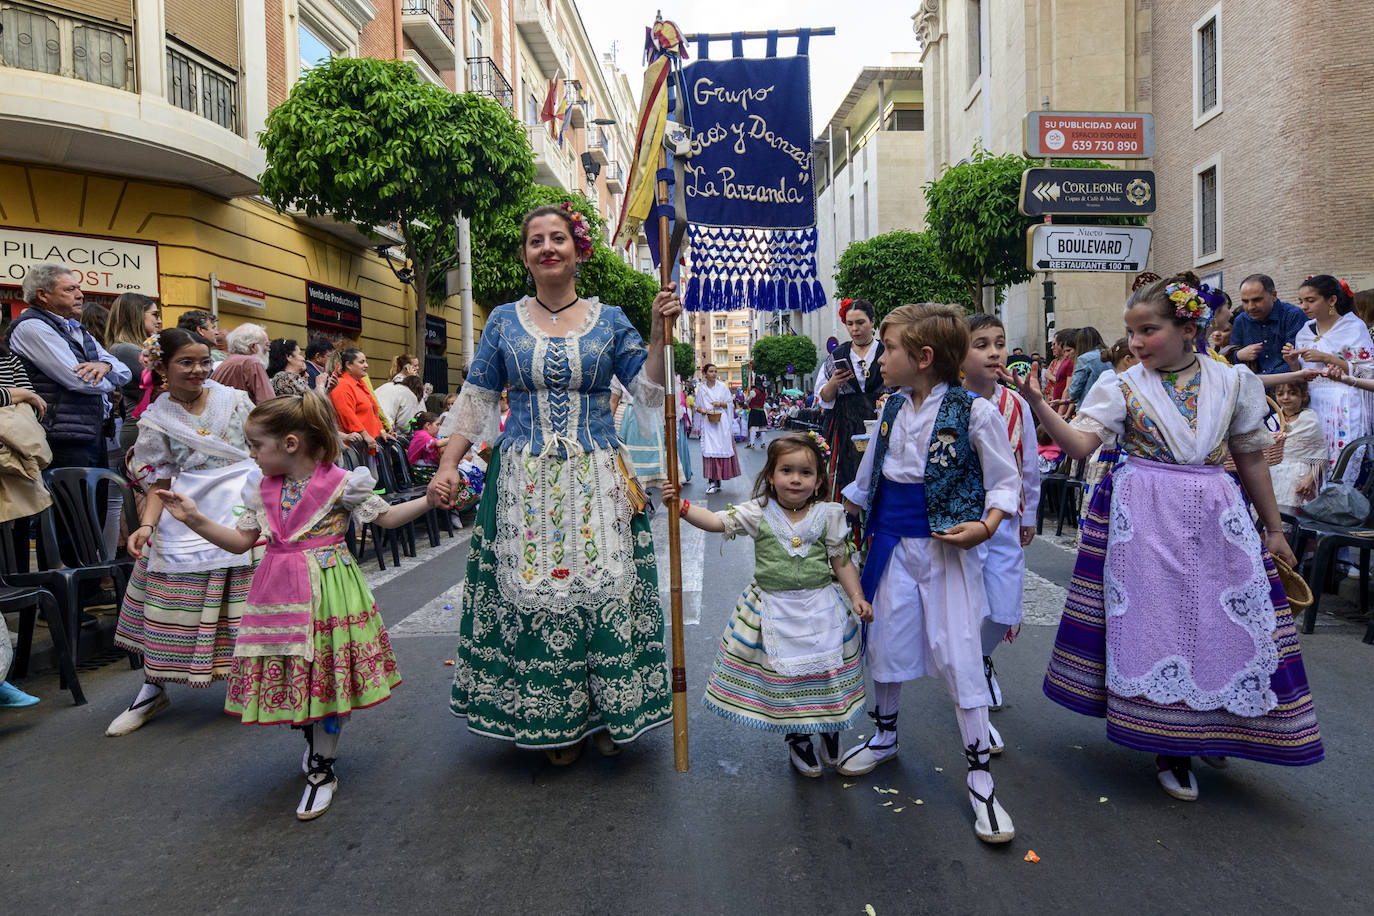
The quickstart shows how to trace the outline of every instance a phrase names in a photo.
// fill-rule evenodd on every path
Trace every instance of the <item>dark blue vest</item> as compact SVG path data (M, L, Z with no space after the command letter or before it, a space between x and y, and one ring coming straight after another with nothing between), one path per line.
M985 500L981 463L969 437L971 406L976 396L960 385L951 385L941 402L932 431L924 475L924 493L930 531L944 531L961 523L979 520L983 516ZM888 398L880 419L868 499L870 513L876 498L891 431L900 410L907 400L903 394L893 394Z
M100 439L105 418L104 398L98 391L90 393L73 391L49 376L25 354L16 352L27 371L34 389L46 402L48 407L42 422L50 442L59 443L89 444ZM41 308L31 306L19 315L10 326L9 334L23 321L37 320L48 324L71 349L78 362L100 361L99 351L93 338L82 328L82 341L79 345L71 336L64 320Z

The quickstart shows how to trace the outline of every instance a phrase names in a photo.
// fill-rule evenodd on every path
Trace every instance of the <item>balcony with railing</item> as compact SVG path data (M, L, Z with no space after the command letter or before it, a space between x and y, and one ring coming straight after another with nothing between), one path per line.
M168 101L177 107L196 114L236 134L240 132L237 96L237 74L182 46L168 40L166 56L167 76L166 88Z
M526 129L533 153L536 168L535 183L543 185L560 187L567 191L580 190L579 181L580 175L575 177L573 166L566 152L550 134L548 126L542 123L537 125L528 125Z
M452 0L401 0L401 23L404 36L440 71L454 70L455 55L454 6Z
M492 98L508 109L512 109L514 101L513 89L494 61L488 57L474 57L465 59L468 69L468 90L474 93Z
M619 161L611 160L605 169L605 173L607 188L611 193L622 193L624 190L625 178L623 169Z
M0 6L0 65L75 79L132 92L135 88L134 73L135 57L132 30L114 23L99 23L46 10L6 3Z
M600 126L587 130L586 141L586 150L592 160L603 166L607 165L609 161L609 138Z

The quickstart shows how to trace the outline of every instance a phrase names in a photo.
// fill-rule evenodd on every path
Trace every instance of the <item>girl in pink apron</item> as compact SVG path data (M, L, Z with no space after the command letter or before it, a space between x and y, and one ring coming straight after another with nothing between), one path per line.
M243 490L244 511L232 529L206 518L188 496L164 490L158 493L169 513L210 542L229 550L245 549L265 533L269 543L255 572L239 629L225 707L245 723L286 724L303 729L308 744L302 764L308 784L296 813L300 820L314 819L328 809L338 784L333 769L342 722L352 711L384 702L400 680L389 637L368 588L343 540L350 520L395 528L421 515L428 508L424 497L392 506L374 494L375 479L367 468L348 471L333 464L339 453L337 421L330 403L315 392L279 398L258 405L247 418L246 433L252 456L262 470Z

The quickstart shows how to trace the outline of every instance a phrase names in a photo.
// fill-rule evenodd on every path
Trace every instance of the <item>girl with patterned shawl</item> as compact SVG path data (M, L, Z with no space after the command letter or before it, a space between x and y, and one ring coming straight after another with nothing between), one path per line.
M457 492L457 462L472 441L491 441L493 449L474 528L464 584L450 708L474 733L545 751L553 764L571 763L590 734L604 754L671 720L664 626L652 536L643 498L615 430L609 404L613 376L627 388L642 434L662 425L664 397L662 321L681 310L675 293L660 292L653 306L653 341L648 349L621 309L576 296L574 266L592 252L581 217L562 208L542 207L531 212L523 223L524 259L535 281L536 295L499 306L490 314L460 396L440 433L450 439L429 490L432 503L448 505ZM498 432L500 392L508 387L510 412L504 431Z
M1128 747L1156 753L1159 783L1176 799L1195 801L1199 792L1190 757L1218 766L1229 756L1287 765L1316 764L1324 755L1291 614L1270 551L1292 564L1262 452L1272 439L1263 423L1267 410L1262 383L1248 370L1197 356L1192 347L1199 322L1205 323L1207 306L1182 277L1155 282L1134 292L1124 313L1132 348L1142 362L1110 381L1100 381L1090 391L1071 426L1048 406L1034 378L1023 391L1037 417L1069 454L1082 459L1098 444L1120 438L1126 463L1109 472L1094 494L1082 530L1078 559L1044 687L1048 697L1077 712L1107 718L1107 737ZM1268 534L1261 541L1241 490L1221 466L1229 446L1241 481Z

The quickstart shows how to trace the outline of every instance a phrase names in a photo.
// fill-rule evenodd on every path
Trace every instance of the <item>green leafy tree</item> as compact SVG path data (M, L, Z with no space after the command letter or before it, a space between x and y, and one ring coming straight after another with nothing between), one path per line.
M454 222L459 215L473 216L509 205L529 186L534 171L532 154L523 128L499 102L473 94L458 94L422 81L410 64L367 58L336 58L310 69L296 83L287 99L269 114L259 141L266 153L267 166L260 181L263 195L281 211L291 206L314 216L330 214L371 237L375 226L394 225L403 238L409 281L416 291L415 343L422 346L429 299L442 277L443 255L454 250Z
M789 373L787 368L790 364L796 374L803 375L812 371L817 364L817 353L815 345L809 338L796 335L782 335L761 338L754 343L751 356L753 371L756 376L764 376L777 380Z
M953 166L946 164L938 177L925 185L927 226L949 271L966 285L966 299L979 311L983 311L983 291L987 286L997 290L1030 280L1035 272L1027 267L1026 232L1042 218L1024 216L1018 210L1022 172L1040 163L1017 154L991 155L979 143L969 158ZM1063 159L1055 161L1058 168L1114 168L1095 160ZM1137 221L1132 218L1073 218L1076 223L1127 223Z
M957 303L969 306L972 302L968 286L949 270L941 256L937 242L929 232L918 233L906 230L898 230L848 245L839 260L835 276L837 289L842 297L866 300L873 304L879 320L898 305L916 302L934 302Z
M683 379L691 378L695 371L695 350L691 343L684 341L675 341L673 345L674 349L674 372Z
M479 215L473 221L473 299L487 307L518 299L529 291L526 285L527 270L522 259L521 223L528 212L539 206L569 203L588 220L594 246L592 257L582 265L577 287L579 294L622 308L633 325L648 339L653 301L659 290L658 281L632 268L613 250L605 245L606 227L593 202L582 193L532 184L511 204Z

